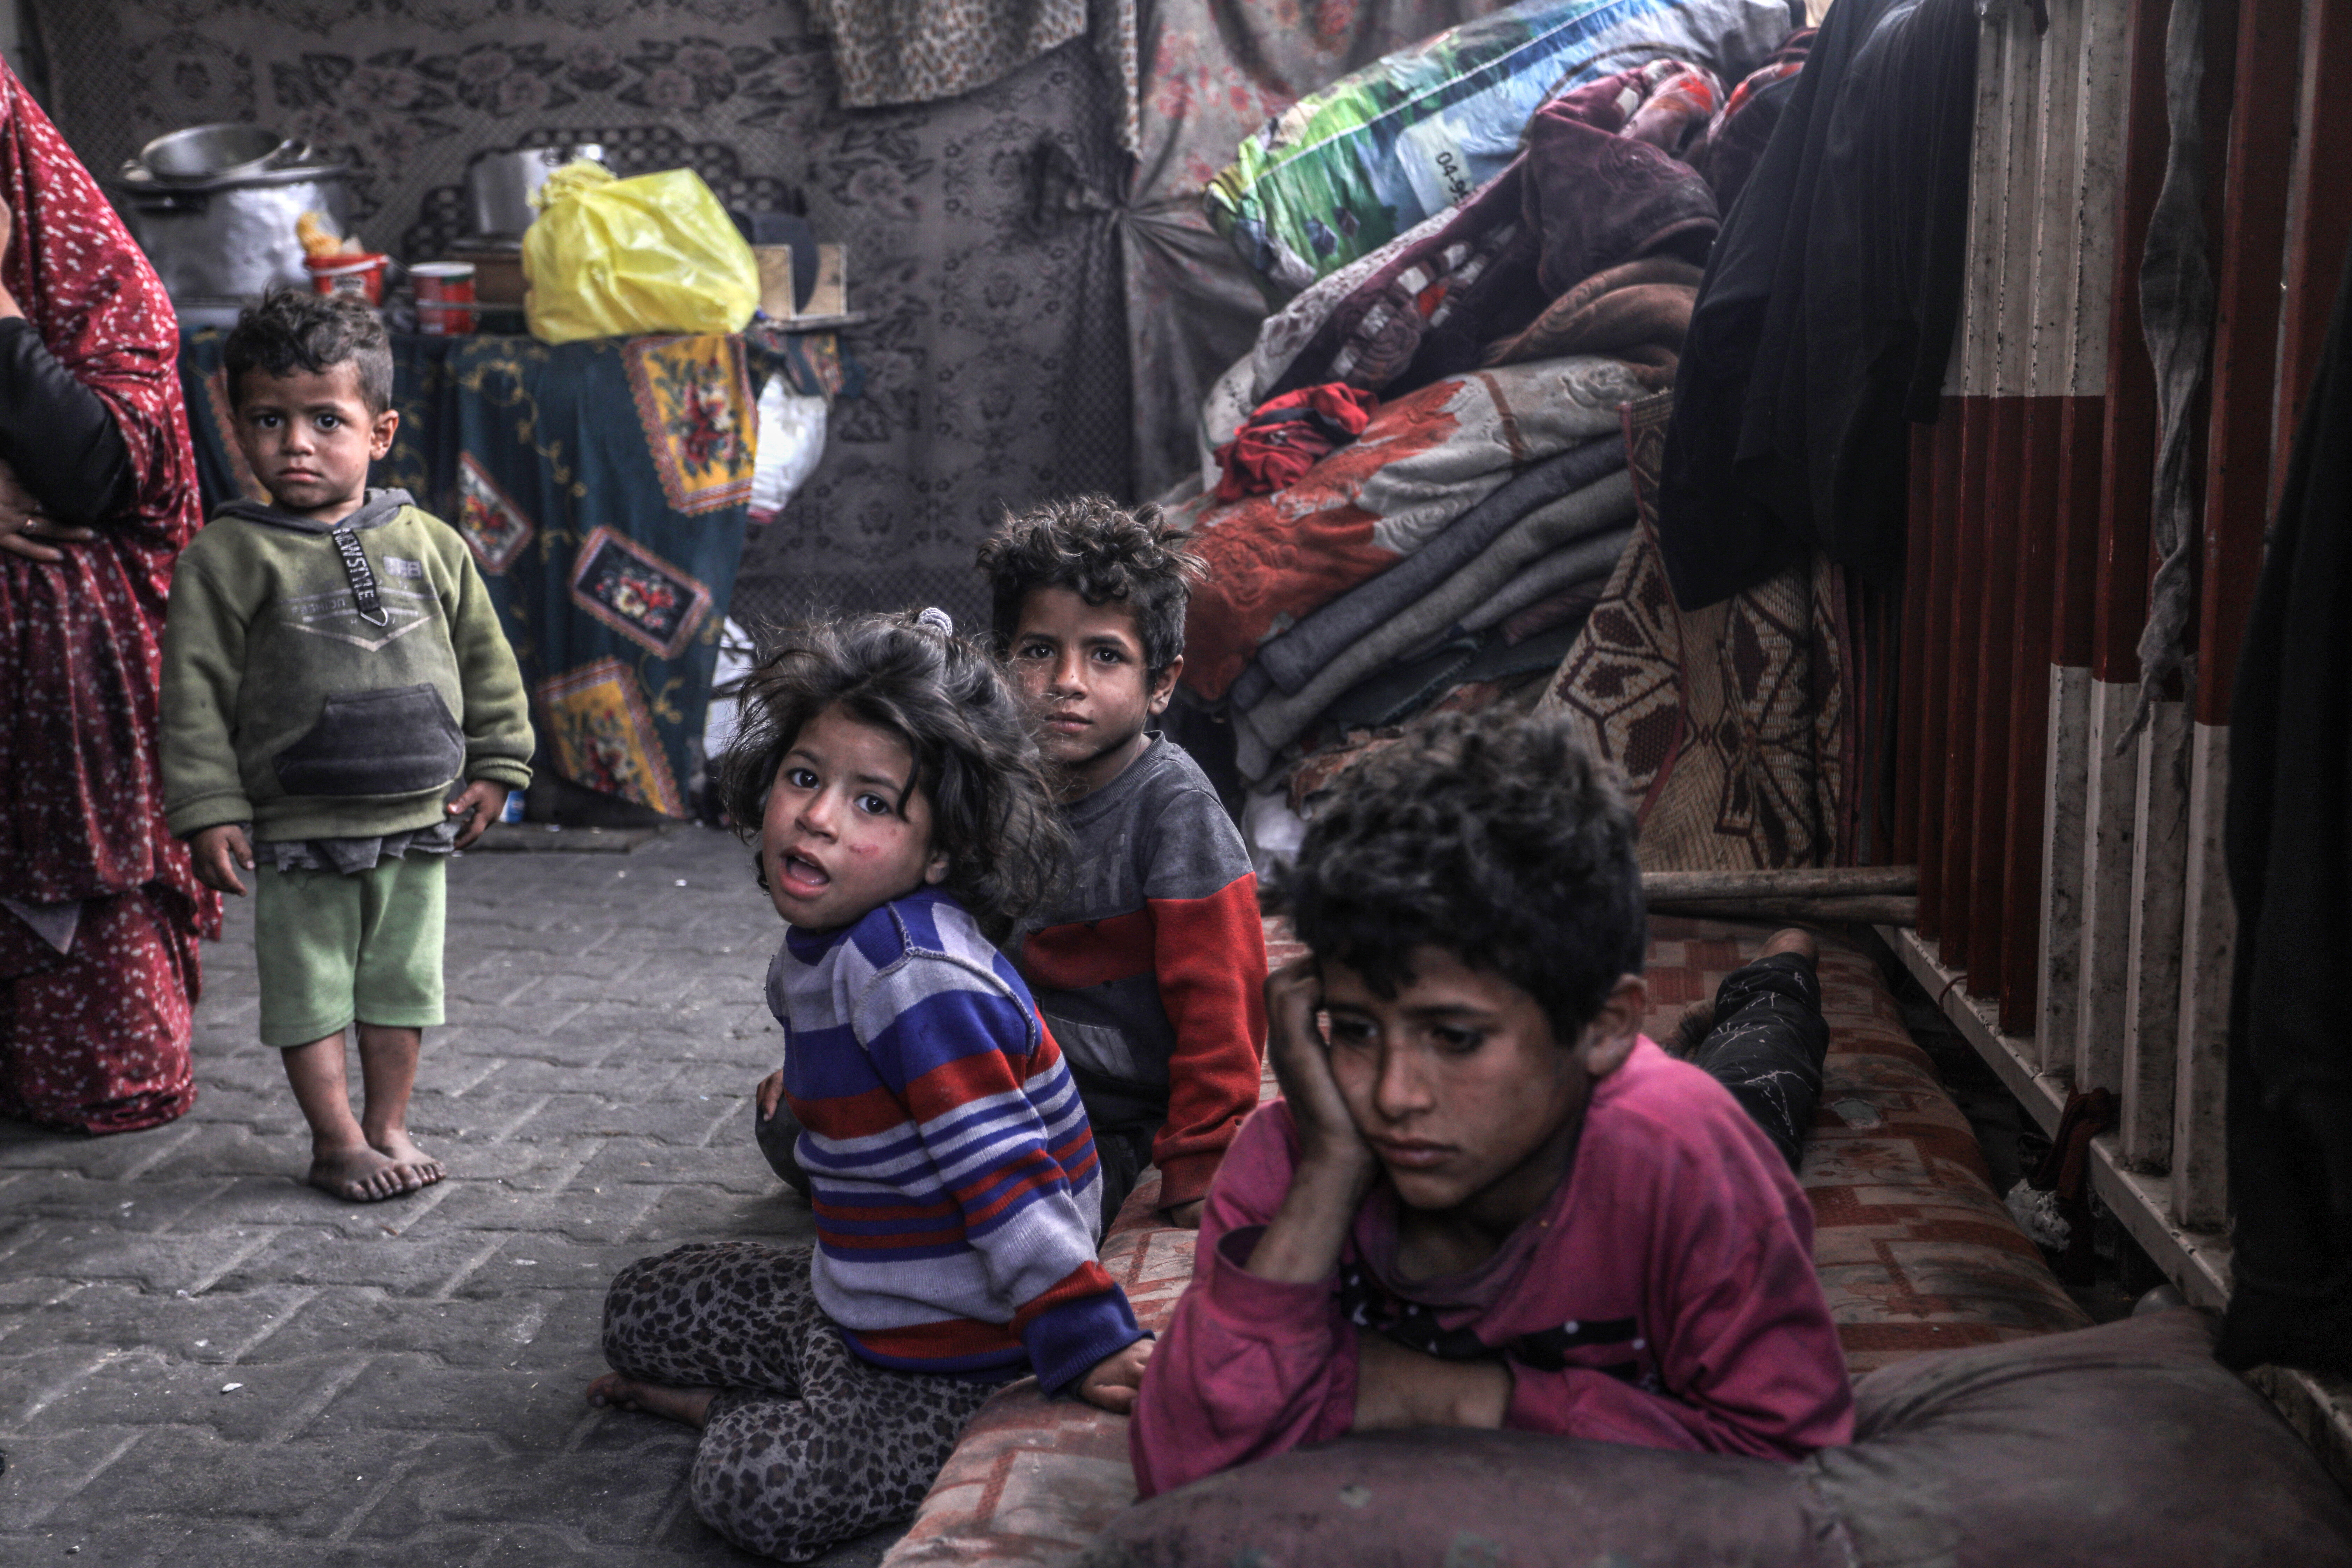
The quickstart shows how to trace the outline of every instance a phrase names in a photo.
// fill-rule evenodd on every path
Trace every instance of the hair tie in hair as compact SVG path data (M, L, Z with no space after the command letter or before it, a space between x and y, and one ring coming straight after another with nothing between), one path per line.
M945 637L953 637L955 628L952 618L943 610L936 606L927 606L917 616L917 624L935 631Z

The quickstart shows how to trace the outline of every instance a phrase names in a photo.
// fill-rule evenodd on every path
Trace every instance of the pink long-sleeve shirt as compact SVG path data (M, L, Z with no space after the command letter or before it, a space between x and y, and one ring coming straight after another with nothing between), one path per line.
M1333 1277L1306 1285L1254 1276L1244 1264L1286 1194L1298 1158L1298 1137L1286 1104L1262 1106L1241 1129L1214 1183L1200 1227L1195 1276L1147 1371L1129 1433L1135 1475L1146 1498L1236 1465L1345 1434L1354 1419L1360 1331L1378 1331L1441 1353L1502 1352L1515 1378L1505 1427L1644 1446L1789 1459L1852 1439L1853 1406L1843 1352L1812 1264L1811 1207L1778 1152L1719 1083L1643 1039L1622 1067L1595 1085L1570 1174L1545 1206L1474 1272L1404 1283L1396 1272L1396 1196L1383 1180L1364 1199Z

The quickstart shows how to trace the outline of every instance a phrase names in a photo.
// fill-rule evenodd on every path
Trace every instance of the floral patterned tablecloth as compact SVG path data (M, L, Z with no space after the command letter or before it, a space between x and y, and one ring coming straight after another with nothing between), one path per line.
M394 336L399 435L371 482L404 488L462 534L485 575L532 695L541 766L575 783L676 816L687 814L719 641L744 542L756 434L754 377L782 373L799 391L827 395L840 389L840 364L829 334L764 344L732 336L617 338L552 346L524 336ZM262 496L232 440L219 331L187 333L180 363L208 509L236 495Z

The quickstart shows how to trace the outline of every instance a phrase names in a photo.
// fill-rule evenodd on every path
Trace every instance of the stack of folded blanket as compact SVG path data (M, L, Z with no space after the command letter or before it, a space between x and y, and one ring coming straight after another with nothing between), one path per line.
M1223 376L1202 412L1202 474L1197 491L1171 499L1211 569L1190 610L1184 682L1191 699L1231 719L1243 778L1268 788L1307 753L1408 718L1470 685L1503 689L1554 668L1630 539L1635 513L1621 410L1671 384L1721 208L1707 173L1744 178L1811 36L1796 33L1727 95L1707 67L1666 58L1580 80L1536 110L1514 162L1464 200L1307 286L1265 322L1253 353ZM1269 468L1265 443L1311 434L1313 460ZM1351 431L1327 416L1303 426L1301 409L1347 412Z

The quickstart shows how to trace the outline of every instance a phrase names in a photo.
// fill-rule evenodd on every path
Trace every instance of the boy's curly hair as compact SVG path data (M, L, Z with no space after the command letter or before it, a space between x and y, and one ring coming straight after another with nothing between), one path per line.
M950 859L942 887L962 903L992 942L1003 942L1019 920L1051 894L1066 863L1069 846L1019 702L992 658L951 630L946 616L933 610L808 622L784 630L776 649L742 683L740 726L719 765L719 798L746 840L757 840L772 781L805 724L828 708L894 734L908 747L915 763L914 781L930 806L932 849Z
M1192 584L1205 574L1200 559L1183 546L1190 533L1164 521L1156 505L1124 508L1106 496L1097 494L1055 501L1007 518L979 547L979 565L991 583L993 634L999 657L1008 656L1024 600L1036 588L1068 587L1092 605L1120 600L1132 607L1148 676L1155 678L1183 652L1185 616Z
M225 373L233 407L241 404L243 377L252 370L280 377L299 370L320 374L347 361L357 365L361 395L370 415L381 415L391 406L394 385L394 362L386 330L374 310L355 296L341 293L323 296L289 286L278 286L243 311L223 345Z
M1599 1012L1617 977L1643 968L1647 921L1634 851L1635 820L1612 771L1594 762L1561 720L1447 715L1416 727L1401 742L1345 774L1307 830L1296 864L1276 878L1268 903L1291 914L1299 938L1319 957L1356 970L1383 996L1412 982L1410 956L1415 946L1434 945L1530 993L1564 1046Z

